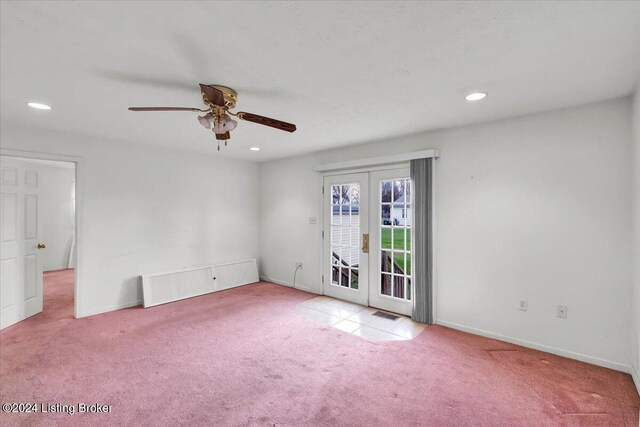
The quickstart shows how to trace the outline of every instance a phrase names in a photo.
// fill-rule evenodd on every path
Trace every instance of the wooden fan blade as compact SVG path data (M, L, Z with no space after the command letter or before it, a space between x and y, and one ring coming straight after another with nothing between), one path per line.
M230 138L230 132L227 132L223 134L215 134L217 140L229 140Z
M209 110L203 110L198 108L180 107L129 107L128 109L131 111L181 111L204 112Z
M297 129L295 124L293 124L274 119L250 113L244 112L237 113L237 117L243 120L252 122L275 128L281 130L289 132L293 132Z
M222 107L226 106L225 105L223 92L216 88L208 85L203 84L199 84L201 89L201 91L205 100L212 104Z

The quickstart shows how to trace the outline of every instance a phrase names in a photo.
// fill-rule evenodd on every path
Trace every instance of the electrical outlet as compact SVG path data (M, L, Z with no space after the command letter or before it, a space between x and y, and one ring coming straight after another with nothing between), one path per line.
M303 269L303 263L301 262L296 262L296 269Z
M567 318L567 306L558 305L557 308L557 317L560 318Z
M527 305L527 301L525 300L520 300L519 305L519 310L523 311L527 311L528 307Z

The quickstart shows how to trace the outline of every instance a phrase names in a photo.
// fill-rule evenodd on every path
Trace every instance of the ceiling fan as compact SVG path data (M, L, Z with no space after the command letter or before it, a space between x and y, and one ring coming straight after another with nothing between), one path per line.
M239 119L271 127L289 132L294 132L297 127L293 124L247 112L233 112L230 110L236 107L237 97L237 92L234 90L225 86L200 84L202 99L206 107L205 109L184 107L129 107L129 111L188 111L202 113L207 113L202 116L198 116L198 120L201 125L207 129L211 129L215 134L218 141L218 150L220 150L220 141L225 140L225 146L230 138L230 132L236 128L238 122L229 116L233 116Z

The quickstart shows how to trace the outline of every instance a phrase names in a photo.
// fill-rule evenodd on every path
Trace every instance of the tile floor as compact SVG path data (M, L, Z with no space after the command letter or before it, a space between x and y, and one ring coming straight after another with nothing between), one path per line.
M410 318L403 316L395 320L386 319L372 315L377 309L363 306L324 296L319 296L298 304L296 308L297 313L308 318L371 341L409 340L415 337L424 329L426 325L414 322Z

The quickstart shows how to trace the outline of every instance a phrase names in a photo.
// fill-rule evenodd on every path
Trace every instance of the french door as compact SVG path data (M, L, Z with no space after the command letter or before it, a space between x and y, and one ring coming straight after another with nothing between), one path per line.
M369 177L367 173L358 173L325 177L324 182L324 230L323 234L324 256L324 294L329 296L363 305L368 305L369 260L367 246L369 220L368 215Z
M412 282L411 219L411 185L408 168L325 177L324 190L324 293L333 297L406 315L411 313Z

